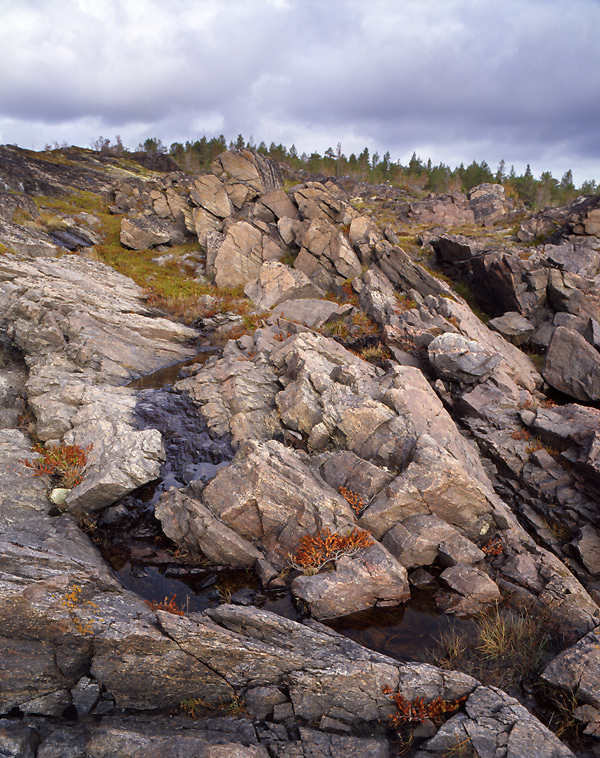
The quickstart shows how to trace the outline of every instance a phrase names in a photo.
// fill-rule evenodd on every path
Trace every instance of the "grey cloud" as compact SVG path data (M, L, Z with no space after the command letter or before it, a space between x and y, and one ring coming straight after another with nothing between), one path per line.
M101 4L88 0L0 0L5 23L0 35L0 93L0 118L4 119L3 133L38 133L42 123L72 131L90 124L114 128L115 133L160 136L165 142L195 138L194 129L213 123L230 138L241 132L258 140L296 142L300 149L322 151L343 137L352 151L364 147L399 155L423 145L434 155L464 155L463 160L497 155L508 160L533 162L545 156L589 162L592 175L600 173L600 145L595 135L600 109L600 43L600 4L595 0L431 0L327 0L172 0L168 4L154 0L105 1ZM80 141L86 144L93 135L84 134Z

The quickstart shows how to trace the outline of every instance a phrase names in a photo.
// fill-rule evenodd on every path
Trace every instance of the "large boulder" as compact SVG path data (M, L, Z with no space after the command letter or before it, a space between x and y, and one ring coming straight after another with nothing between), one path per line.
M278 569L286 564L286 556L295 552L301 537L326 527L336 532L353 524L353 514L347 502L292 450L274 441L259 443L250 441L241 446L231 464L220 471L205 488L202 494L202 502L216 517L246 540L262 550L270 562Z
M168 221L149 216L142 216L138 218L123 218L121 224L120 241L126 247L136 250L141 250L162 245L178 244L184 241L184 236L178 226Z
M294 262L294 267L307 275L311 280L324 289L328 289L336 282L340 284L346 279L351 278L361 273L361 263L345 235L325 220L314 219L302 237L302 247Z
M546 381L552 386L564 393L583 401L600 400L600 353L586 341L582 335L564 327L558 327L552 337L542 373Z
M323 290L317 286L303 273L277 261L265 261L262 265L256 279L247 283L244 289L245 294L252 300L258 310L268 310L284 301L305 298L319 298L325 294Z
M228 196L223 182L213 175L204 175L195 179L194 183L190 189L190 198L197 206L203 208L218 218L223 219L231 215L233 210L231 202Z
M255 226L245 221L238 221L230 226L214 258L215 281L218 286L230 287L243 286L257 277L264 262L270 260L278 260L284 255L284 251L272 237L264 233Z
M428 348L429 359L436 372L445 379L468 384L474 384L488 377L501 359L500 354L460 334L448 332L433 339Z
M410 596L406 569L378 542L355 555L340 557L335 563L335 570L311 576L298 576L292 583L292 592L309 607L311 615L318 619L326 619L346 615L375 606L396 605L407 600Z
M504 187L499 184L485 183L472 188L468 194L469 201L469 205L474 214L475 221L486 225L490 225L506 217L514 207L514 202L506 197Z
M224 152L218 156L211 165L211 171L225 186L228 195L234 207L239 209L246 203L261 195L266 194L281 188L283 184L281 171L276 163L259 153L246 149L237 149Z

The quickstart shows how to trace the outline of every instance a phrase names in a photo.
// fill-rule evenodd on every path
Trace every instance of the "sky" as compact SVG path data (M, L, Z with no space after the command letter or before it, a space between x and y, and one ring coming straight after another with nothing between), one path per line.
M246 139L295 145L299 153L323 152L340 144L345 155L368 149L406 164L412 154L451 166L485 159L494 171L501 159L521 173L528 162L535 176L549 170L558 179L570 168L578 185L588 178L600 182L600 0L0 0L0 142L37 150L56 142L88 147L100 136L113 140L119 134L126 147L134 148L148 137L157 137L166 145L224 134L229 142L242 133Z

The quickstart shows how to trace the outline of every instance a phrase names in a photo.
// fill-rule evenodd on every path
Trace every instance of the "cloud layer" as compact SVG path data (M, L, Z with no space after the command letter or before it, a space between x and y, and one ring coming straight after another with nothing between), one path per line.
M258 141L295 144L300 151L322 151L341 142L345 153L390 150L393 158L405 161L413 153L451 164L485 159L493 165L502 158L520 168L529 161L535 173L549 168L557 176L571 167L577 179L600 178L600 34L600 3L596 0L372 0L170 0L0 0L0 140L38 149L55 140L87 145L96 137L120 134L129 147L152 135L167 143L222 133L229 139L241 133Z

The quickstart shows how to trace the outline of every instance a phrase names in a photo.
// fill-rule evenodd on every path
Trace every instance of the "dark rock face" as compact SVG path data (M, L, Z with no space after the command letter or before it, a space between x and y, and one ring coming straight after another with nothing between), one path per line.
M71 164L60 160L42 160L29 151L17 147L5 145L0 147L0 180L5 189L24 195L34 195L62 196L72 189L96 192L107 191L111 188L111 182L92 156L92 151L80 151L77 158L85 160L85 153L91 154L89 164L84 166Z

